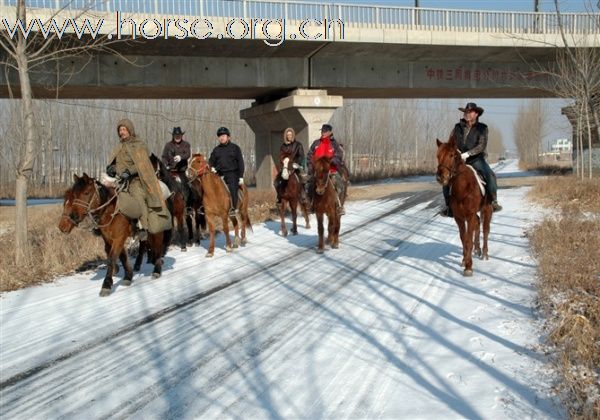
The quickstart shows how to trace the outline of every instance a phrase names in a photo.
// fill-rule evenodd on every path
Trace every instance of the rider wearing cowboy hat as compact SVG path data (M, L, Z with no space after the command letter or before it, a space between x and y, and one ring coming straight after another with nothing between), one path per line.
M493 211L499 211L503 208L497 203L497 187L495 175L485 159L488 140L488 129L487 125L479 122L479 118L485 110L472 102L468 102L464 108L458 108L463 114L463 118L455 126L450 136L454 136L459 152L460 150L462 160L473 167L484 177L486 192L491 196ZM452 213L449 206L450 192L450 186L444 186L443 191L446 207L439 213L445 216L452 217Z
M191 190L188 184L185 174L190 156L191 156L191 146L187 141L183 140L183 135L186 133L179 127L174 127L172 133L171 131L172 138L164 147L162 155L162 160L167 169L172 172L175 172L181 185L186 205L188 213L191 206Z

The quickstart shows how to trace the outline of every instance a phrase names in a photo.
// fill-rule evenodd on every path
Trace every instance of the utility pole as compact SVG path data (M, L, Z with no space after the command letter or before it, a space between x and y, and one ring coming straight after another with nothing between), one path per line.
M536 13L539 12L539 0L534 0L534 10Z

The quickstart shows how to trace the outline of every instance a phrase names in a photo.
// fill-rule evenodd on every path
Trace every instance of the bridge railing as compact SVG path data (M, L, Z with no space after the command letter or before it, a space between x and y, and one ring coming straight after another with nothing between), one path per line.
M174 17L181 16L269 19L278 19L283 18L293 20L316 19L339 19L347 26L365 26L377 28L399 28L425 30L471 32L524 33L559 33L558 17L555 13L468 10L417 8L335 3L324 3L277 0L74 0L27 0L29 7L52 9L63 8L73 10L91 9L96 11L167 15ZM585 34L600 32L600 13L562 13L561 18L565 32L572 34ZM17 0L0 0L0 5L14 6Z

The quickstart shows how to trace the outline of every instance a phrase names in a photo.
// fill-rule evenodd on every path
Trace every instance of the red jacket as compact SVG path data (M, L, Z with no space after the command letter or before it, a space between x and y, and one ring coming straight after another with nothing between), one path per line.
M313 162L323 157L327 157L333 159L335 155L335 150L334 146L331 141L330 137L321 137L320 141L314 150L313 157L312 155ZM336 167L333 163L330 169L330 173L334 173L338 171Z

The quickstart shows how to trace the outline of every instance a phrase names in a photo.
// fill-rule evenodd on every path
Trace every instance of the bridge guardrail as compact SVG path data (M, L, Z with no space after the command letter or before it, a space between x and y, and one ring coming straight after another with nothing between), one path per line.
M255 19L284 19L294 20L317 19L339 19L347 26L366 26L376 28L401 28L423 30L495 33L560 33L558 19L556 13L466 10L399 7L380 5L364 5L337 3L321 3L286 0L100 0L28 0L28 6L38 8L79 10L90 9L95 11L133 13L179 16L216 17ZM561 18L566 34L587 34L600 32L600 13L562 13ZM17 0L0 0L0 6L15 6Z

